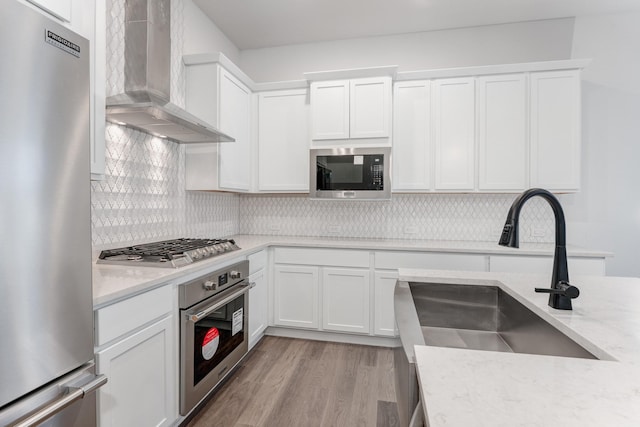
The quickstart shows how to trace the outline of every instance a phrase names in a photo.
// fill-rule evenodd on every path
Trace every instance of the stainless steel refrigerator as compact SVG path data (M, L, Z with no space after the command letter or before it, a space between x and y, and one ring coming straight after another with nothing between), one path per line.
M92 307L89 151L90 147L89 66L89 45L88 41L34 10L14 0L4 0L0 7L2 18L0 29L0 425L33 425L44 422L48 426L95 426L95 389L107 379L93 375L93 311Z

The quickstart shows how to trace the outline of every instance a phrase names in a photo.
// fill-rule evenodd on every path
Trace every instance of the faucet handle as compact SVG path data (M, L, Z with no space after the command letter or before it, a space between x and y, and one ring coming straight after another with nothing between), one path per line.
M578 288L574 286L569 284L569 282L565 281L559 281L555 288L535 288L535 292L539 293L543 293L556 294L561 295L573 299L578 297L580 293Z

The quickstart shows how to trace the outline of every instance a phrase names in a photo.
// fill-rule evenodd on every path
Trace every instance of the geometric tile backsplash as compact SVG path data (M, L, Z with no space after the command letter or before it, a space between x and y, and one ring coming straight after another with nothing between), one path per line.
M105 180L92 183L92 230L94 250L179 237L222 237L238 234L351 237L356 238L388 238L477 241L495 241L499 236L514 195L487 194L394 194L390 201L348 201L310 200L306 195L258 195L185 191L185 152L183 146L114 124L107 124L106 163ZM522 242L553 242L553 214L547 202L533 198L523 208L520 228Z
M106 134L105 180L92 182L92 237L94 249L103 249L178 237L222 237L238 233L239 197L233 194L221 193L189 192L185 190L184 173L185 155L183 146L108 122Z
M508 209L515 196L510 194L394 194L391 201L355 201L310 200L306 195L269 195L193 192L185 191L185 151L184 146L107 122L105 176L103 181L92 182L92 238L94 250L180 237L224 237L236 234L249 234L367 238L391 238L470 241L496 241L501 232ZM124 0L107 0L107 95L119 94L124 88ZM523 242L553 242L553 213L546 202L537 198L529 201L522 210L520 236ZM183 35L183 0L172 0L171 101L180 106L184 105L184 73L181 59Z
M246 234L288 235L301 236L327 236L365 238L391 238L464 241L496 241L499 237L510 206L515 197L515 194L394 194L390 201L368 201L312 200L304 195L293 196L257 195L242 195L240 201L240 232ZM522 209L520 224L520 236L522 242L553 242L554 223L552 210L546 202L538 198L530 200Z

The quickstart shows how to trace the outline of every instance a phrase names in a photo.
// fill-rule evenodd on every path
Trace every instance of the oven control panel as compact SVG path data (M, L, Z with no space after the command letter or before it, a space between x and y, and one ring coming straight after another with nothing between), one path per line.
M187 308L197 303L237 284L247 278L249 274L249 261L245 260L205 275L179 286L179 304L181 309Z

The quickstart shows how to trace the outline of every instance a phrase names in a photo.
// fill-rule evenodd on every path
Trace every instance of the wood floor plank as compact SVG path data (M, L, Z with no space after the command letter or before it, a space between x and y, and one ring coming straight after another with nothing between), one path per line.
M396 402L382 401L378 401L377 408L377 420L376 427L398 427L400 424L397 408Z
M362 365L358 367L357 372L354 390L354 397L352 403L349 425L356 427L364 427L376 425L377 409L377 392L376 388L378 380L378 373L375 366Z
M305 340L267 336L253 349L230 380L219 390L187 427L264 427L387 426L398 426L393 379L393 358L391 349L350 344Z
M299 362L302 353L305 347L308 343L304 341L298 342L295 340L279 338L278 347L270 350L267 347L267 353L269 354L271 365L269 369L265 374L261 382L255 384L257 389L252 397L252 405L239 417L238 422L258 426L267 425L265 423L275 406L287 389L287 385Z

